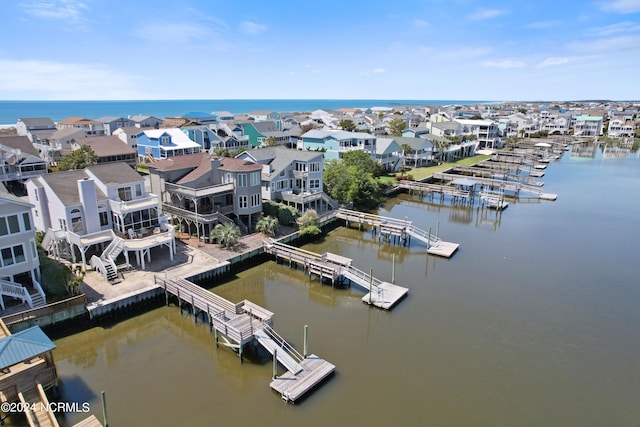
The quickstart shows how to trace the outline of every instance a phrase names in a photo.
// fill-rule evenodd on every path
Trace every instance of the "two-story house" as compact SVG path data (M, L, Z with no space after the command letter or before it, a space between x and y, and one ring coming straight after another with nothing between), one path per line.
M163 120L153 116L143 115L135 115L128 118L133 121L135 127L144 128L152 128L157 129L163 124Z
M124 162L132 166L136 164L138 158L137 151L123 142L116 135L106 135L108 136L87 137L79 138L72 143L72 148L75 150L85 145L89 146L97 157L97 164L105 163Z
M169 128L165 129L159 129L143 130L136 135L139 162L144 162L153 159L165 159L171 157L197 153L201 151L200 145L189 138L183 131L178 128Z
M95 120L79 117L69 117L58 122L56 127L60 130L65 129L79 129L83 130L85 136L98 136L106 134L105 128L105 124L101 121Z
M47 163L39 157L39 154L26 136L0 136L0 182L20 181L23 182L32 177L47 173Z
M574 130L574 136L601 136L603 129L603 117L601 116L580 115L580 116L575 117Z
M0 307L5 310L5 298L19 299L32 307L46 304L46 298L39 283L40 279L40 263L35 240L35 228L31 210L32 205L9 193L1 182L0 185Z
M301 212L312 209L322 213L330 208L337 208L337 203L326 195L323 191L323 174L324 166L322 153L311 151L303 151L278 147L266 147L258 149L246 151L236 156L237 159L245 160L262 166L261 178L262 182L262 199L285 203L294 207Z
M131 119L122 117L114 116L104 116L96 120L102 123L105 131L105 135L112 135L116 129L122 128L131 127L135 126L135 122Z
M167 245L171 252L176 250L172 228L163 230L169 233L160 233L160 228L163 224L158 196L145 191L145 179L125 163L111 163L91 166L84 169L53 173L27 181L27 190L30 202L34 205L34 224L37 229L46 232L42 247L53 252L58 256L66 252L76 263L77 253L81 255L83 266L87 266L87 252L97 246L119 239L134 238L142 239L135 242L125 243L121 249L128 261L128 251L135 251L139 262L144 266L143 253L149 260L151 247ZM145 241L146 236L153 231L157 231L151 240Z
M336 159L341 159L344 153L358 150L363 151L375 160L376 146L376 137L367 133L341 131L339 130L320 130L312 129L301 136L302 140L302 149L309 151L323 151L325 161Z
M461 119L453 119L463 127L461 132L463 137L467 135L475 135L478 147L487 149L500 148L501 144L501 140L498 136L498 127L495 121L491 120L483 120Z
M243 232L249 232L262 211L261 182L262 166L239 159L216 157L204 152L159 160L149 164L151 191L161 195L163 211L172 216L174 224L180 224L182 229L207 239L216 224L232 222L238 224Z
M17 136L27 136L32 143L36 143L42 140L46 140L51 134L57 130L54 122L49 118L19 118L16 124Z

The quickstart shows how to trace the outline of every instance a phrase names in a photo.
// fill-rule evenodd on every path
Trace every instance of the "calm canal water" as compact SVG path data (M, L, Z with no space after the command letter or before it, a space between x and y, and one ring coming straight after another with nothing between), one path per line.
M462 244L451 260L426 255L424 245L414 240L408 248L379 243L371 233L339 228L320 242L305 247L316 252L329 251L354 259L354 265L390 282L393 253L396 257L396 283L410 288L409 296L390 312L370 308L359 300L365 293L357 288L337 290L310 280L301 272L271 261L237 275L235 279L214 289L230 300L250 299L276 313L275 329L301 350L304 324L309 324L310 351L337 365L336 375L299 405L285 405L269 387L272 363L239 363L238 357L228 349L216 348L208 328L172 306L161 308L135 318L56 340L55 356L62 381L62 398L72 402L90 402L92 411L101 420L100 390L106 390L110 424L115 426L206 425L325 425L538 426L640 426L640 334L640 286L638 281L640 257L640 199L640 160L637 156L620 159L602 159L600 151L594 160L565 156L546 170L544 190L559 195L557 202L513 203L503 214L427 204L412 195L401 195L388 202L379 213L397 218L408 217L423 229L439 227L441 238ZM87 414L67 415L67 422L76 422Z

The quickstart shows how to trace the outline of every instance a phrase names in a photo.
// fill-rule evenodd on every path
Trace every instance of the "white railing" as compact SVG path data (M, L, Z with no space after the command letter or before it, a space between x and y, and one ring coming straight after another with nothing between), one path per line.
M107 278L107 271L102 259L98 257L94 254L90 260L90 265L92 269L100 271L101 274L106 278Z
M113 212L120 213L124 213L135 210L143 209L147 207L159 207L159 196L152 194L150 194L146 197L134 199L127 201L123 201L109 200L110 207Z
M45 304L46 304L46 296L39 282L33 278L32 277L32 282L34 287L38 293L41 297Z
M33 304L32 299L30 295L25 287L16 283L0 279L0 294L20 299L25 302L29 305L29 307L33 308ZM4 310L4 303L2 300L2 306Z
M101 258L106 259L114 260L121 253L124 248L124 240L116 235L114 238L105 249L102 254Z
M436 236L413 225L410 225L407 229L407 233L414 237L415 237L424 242L427 243L428 247L439 244L441 240Z
M342 274L347 278L352 281L367 289L371 286L377 290L382 283L382 281L372 276L367 273L352 266L346 266L341 269Z

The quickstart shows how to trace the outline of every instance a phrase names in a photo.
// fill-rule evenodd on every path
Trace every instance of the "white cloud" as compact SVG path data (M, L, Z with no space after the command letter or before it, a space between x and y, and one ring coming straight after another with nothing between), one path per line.
M569 63L570 59L566 57L549 57L540 63L536 65L536 67L541 68L552 66L560 65Z
M143 23L134 33L141 38L150 41L165 44L185 44L192 41L201 40L206 40L216 36L216 33L208 27L190 22L156 22Z
M475 12L468 16L469 19L474 20L485 20L489 19L494 18L507 13L507 11L503 9L489 9L479 8Z
M240 30L244 33L250 35L256 35L266 31L267 27L266 25L261 24L250 21L243 21L240 25Z
M90 22L83 14L89 9L87 5L77 0L61 0L59 1L51 0L49 1L38 1L27 3L21 3L19 6L23 9L25 13L33 17L46 20L63 21L70 23L76 28L84 30L90 29L87 24Z
M637 52L640 48L640 35L626 35L624 36L606 38L599 38L594 40L575 42L568 45L569 49L575 50L589 54L596 53L604 53L608 54L621 53L628 57L633 52Z
M640 0L608 0L597 3L601 9L605 11L618 13L623 14L628 14L640 12Z
M491 51L491 49L486 47L468 47L464 46L462 47L449 47L444 49L437 53L437 57L441 59L445 59L452 60L452 59L463 60L488 55Z
M523 28L532 29L544 29L551 28L557 26L562 22L559 21L549 20L547 21L537 21L529 23L523 26Z
M32 99L136 99L144 98L143 94L138 91L138 77L120 72L101 64L87 64L34 60L17 60L0 58L0 92L6 95L15 94L26 95Z
M485 67L504 69L519 68L525 66L524 62L517 60L512 60L504 59L506 60L490 61L486 61L481 64Z
M375 74L379 74L384 73L387 71L383 68L379 68L381 67L377 68L376 68L371 71Z
M418 27L419 28L423 28L429 26L429 22L421 19L415 19L413 22L414 26Z
M594 35L599 36L610 36L619 33L632 33L640 31L640 23L634 22L626 21L602 27L593 28L589 31Z

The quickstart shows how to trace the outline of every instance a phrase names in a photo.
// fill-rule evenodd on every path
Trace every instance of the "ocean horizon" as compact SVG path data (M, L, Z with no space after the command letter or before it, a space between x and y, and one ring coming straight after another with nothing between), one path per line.
M404 106L416 106L489 103L495 101L463 100L395 100L373 99L228 99L224 100L187 99L183 100L70 100L66 101L32 100L25 101L15 100L0 100L0 126L15 125L19 118L50 117L54 122L70 117L81 117L96 119L106 116L126 117L139 114L153 116L160 118L181 116L191 112L211 113L215 111L227 111L233 114L242 114L257 110L271 110L281 112L308 112L319 109L360 108Z

